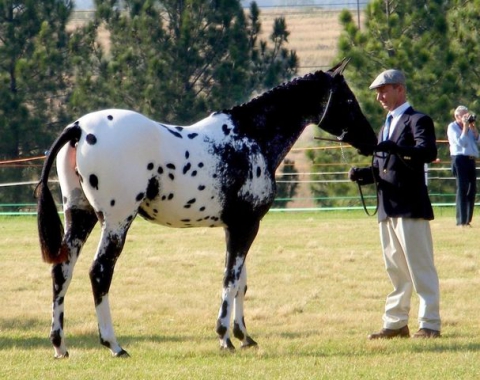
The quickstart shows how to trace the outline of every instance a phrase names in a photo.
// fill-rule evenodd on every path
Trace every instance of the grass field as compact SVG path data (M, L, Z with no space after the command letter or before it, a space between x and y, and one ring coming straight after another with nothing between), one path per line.
M128 359L115 359L98 342L95 314L88 276L88 269L97 243L98 229L91 237L76 268L76 272L66 299L66 333L70 359L54 360L49 338L51 285L48 265L41 262L37 241L35 217L0 217L1 308L0 319L0 379L238 379L472 379L480 377L479 270L478 227L459 229L454 227L453 209L440 209L432 225L442 296L443 338L429 341L399 340L372 342L366 339L367 334L380 328L385 296L390 290L380 253L376 220L358 212L270 213L266 217L248 258L249 284L246 305L246 320L249 332L259 344L259 348L231 353L220 352L214 330L220 299L224 254L224 238L222 229L167 229L137 219L131 229L123 255L119 260L111 290L112 312L118 339L132 357ZM416 330L417 299L414 298L410 328Z

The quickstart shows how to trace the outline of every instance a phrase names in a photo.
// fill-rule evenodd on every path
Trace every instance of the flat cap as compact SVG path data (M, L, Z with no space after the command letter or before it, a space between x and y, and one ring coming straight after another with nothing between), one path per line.
M369 89L375 89L384 85L391 84L397 84L406 85L405 77L402 71L393 69L389 69L379 74L369 87Z

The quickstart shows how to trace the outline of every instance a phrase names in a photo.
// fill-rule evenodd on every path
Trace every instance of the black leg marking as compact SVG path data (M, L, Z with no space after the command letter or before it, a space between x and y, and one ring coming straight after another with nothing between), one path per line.
M239 324L236 322L234 322L233 331L233 333L235 337L236 338L242 341L244 341L243 340L245 336L240 328Z

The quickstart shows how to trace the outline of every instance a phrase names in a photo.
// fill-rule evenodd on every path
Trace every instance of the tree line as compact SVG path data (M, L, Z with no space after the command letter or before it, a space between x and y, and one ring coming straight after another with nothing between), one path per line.
M277 17L267 40L261 38L260 10L254 1L246 13L238 0L95 0L96 11L92 20L72 28L70 22L74 3L69 0L0 0L0 157L0 161L42 155L60 131L77 117L92 111L109 107L134 109L154 119L175 124L189 124L202 118L209 112L231 107L296 75L299 62L296 52L287 48L289 33L285 17ZM452 118L452 111L459 104L467 105L473 112L479 112L479 71L476 64L479 54L480 0L371 0L364 10L361 29L351 11L343 11L340 16L342 32L338 42L338 60L348 56L351 60L345 74L372 125L377 131L383 121L384 113L368 86L379 72L387 68L400 68L407 74L408 99L414 107L432 116L436 125L437 138L446 139L446 126ZM0 168L1 182L26 180L38 177L38 168L30 165L20 169ZM356 191L354 186L317 184L312 187L313 195L347 195ZM0 203L31 199L31 189L1 188ZM343 161L341 152L317 150L308 154L312 163ZM105 28L110 36L108 48L99 43L99 28ZM359 162L363 159L352 153L348 161ZM445 144L441 156L449 156Z
M376 93L367 88L380 71L391 68L404 70L407 80L408 101L417 109L428 114L434 119L437 139L442 140L447 139L446 130L448 123L453 120L453 110L459 105L466 105L473 113L480 113L480 100L478 96L480 92L480 70L477 64L480 56L479 32L480 0L372 0L366 7L363 14L364 22L361 28L358 27L356 18L350 11L343 11L340 16L342 32L338 42L338 59L349 56L350 62L345 74L364 111L375 130L379 130L384 121L385 112L375 98ZM349 184L341 184L335 187L323 184L312 185L312 192L317 195L348 194L352 195L357 193L356 187ZM326 162L342 162L341 151L327 153L308 152L312 163ZM429 189L431 193L454 193L454 181L429 181ZM449 157L448 144L438 144L440 157L444 159ZM357 163L366 160L352 153L347 159ZM451 176L450 172L438 172L439 176Z
M297 73L298 58L295 52L286 48L289 34L285 19L281 17L275 19L268 41L261 38L260 10L254 1L246 13L238 0L121 0L96 0L94 19L75 27L70 24L74 3L69 0L0 0L0 157L0 161L44 154L61 129L83 114L104 108L127 108L141 112L154 119L168 123L186 125L205 117L210 112L224 109L246 101L256 92L260 92L289 79ZM21 168L1 168L1 183L26 180L38 177L38 167L28 166ZM31 197L29 188L1 188L0 202L18 202ZM110 36L107 48L99 42L99 28L107 30Z

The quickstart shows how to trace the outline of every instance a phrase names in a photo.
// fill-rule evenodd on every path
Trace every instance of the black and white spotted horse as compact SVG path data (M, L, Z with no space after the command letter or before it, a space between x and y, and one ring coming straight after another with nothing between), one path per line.
M137 214L152 222L171 227L223 227L226 235L226 255L222 298L216 326L221 348L233 350L230 331L230 319L234 309L233 335L241 341L242 347L255 346L256 342L248 335L244 320L243 303L247 288L245 259L259 228L260 221L270 208L276 192L275 171L308 123L320 124L322 128L357 148L361 154L370 155L376 143L376 137L341 73L347 63L343 62L326 72L318 71L279 86L244 104L214 114L188 127L173 126L157 122L132 111L111 109L90 113L67 126L54 143L46 160L36 194L38 199L38 227L43 260L52 264L53 294L53 314L50 338L57 357L68 357L64 334L64 301L80 251L97 221L101 222L101 239L89 273L92 287L101 343L110 349L115 356L128 356L115 337L109 306L109 291L116 262L122 251L128 230ZM65 224L64 229L47 183L49 174L55 159L62 193Z

